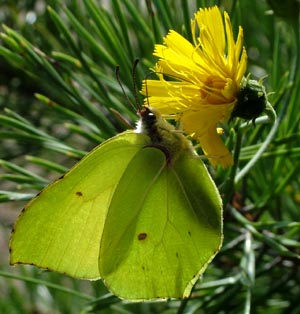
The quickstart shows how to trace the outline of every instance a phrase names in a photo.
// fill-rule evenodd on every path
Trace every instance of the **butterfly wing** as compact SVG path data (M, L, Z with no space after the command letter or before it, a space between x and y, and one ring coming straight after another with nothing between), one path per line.
M64 273L78 278L93 279L99 278L98 260L100 239L105 221L108 207L116 186L130 161L137 152L150 140L142 134L135 134L128 131L109 140L97 147L72 168L68 173L47 187L24 208L15 225L10 242L11 258L11 264L30 264Z
M144 148L137 153L131 161L123 175L116 189L108 211L101 241L99 267L101 276L111 291L122 298L136 300L144 300L162 298L180 298L188 296L194 284L219 249L222 241L222 233L221 200L217 190L201 160L188 154L184 154L172 165L168 165L164 153L156 148Z

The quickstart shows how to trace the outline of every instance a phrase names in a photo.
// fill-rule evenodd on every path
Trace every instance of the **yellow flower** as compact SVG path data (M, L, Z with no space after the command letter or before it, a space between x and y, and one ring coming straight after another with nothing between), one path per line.
M143 83L142 94L149 96L145 103L158 109L164 117L179 120L183 131L197 140L212 164L224 167L232 165L233 161L231 154L226 147L220 137L220 129L219 124L228 120L236 104L241 82L247 67L247 55L243 45L243 32L240 26L236 42L234 38L232 28L228 14L224 11L224 21L218 7L201 9L195 14L195 18L191 23L193 38L193 44L172 29L164 39L165 45L156 45L154 53L159 59L154 69L158 76L159 80L148 80ZM172 77L171 81L165 80L165 76Z

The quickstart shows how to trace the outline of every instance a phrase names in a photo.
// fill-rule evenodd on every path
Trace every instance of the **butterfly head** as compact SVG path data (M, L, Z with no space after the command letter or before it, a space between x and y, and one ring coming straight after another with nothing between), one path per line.
M178 130L171 124L161 117L160 113L156 108L144 106L137 112L140 118L137 124L136 133L140 133L145 134L150 138L151 144L146 146L154 147L159 149L163 151L166 156L168 163L170 163L175 160L184 151L188 151L195 155L195 151L193 147L191 142L185 137L182 131Z

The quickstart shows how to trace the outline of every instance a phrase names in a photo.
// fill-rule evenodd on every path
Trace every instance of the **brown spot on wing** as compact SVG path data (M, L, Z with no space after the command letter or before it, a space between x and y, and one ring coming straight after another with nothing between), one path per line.
M146 239L147 237L147 233L142 233L138 234L138 240L140 240L141 241Z

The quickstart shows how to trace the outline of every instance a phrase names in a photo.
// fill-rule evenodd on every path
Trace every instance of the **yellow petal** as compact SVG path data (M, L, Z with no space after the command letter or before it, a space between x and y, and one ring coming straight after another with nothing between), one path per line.
M231 154L221 139L217 132L215 128L211 128L205 135L198 139L202 149L212 165L215 166L219 165L225 168L233 165L233 159Z
M239 64L239 66L236 73L236 81L238 85L239 86L244 75L247 67L247 54L245 48L243 48L242 53Z
M181 120L182 126L184 131L189 134L193 133L197 139L202 137L212 129L210 128L216 129L218 123L227 121L234 106L234 103L231 104L215 105L202 105L198 111L188 110L182 113ZM215 143L211 143L212 147Z
M200 30L200 36L204 46L205 46L209 53L214 55L216 52L212 46L213 43L217 50L217 53L224 53L225 45L225 38L223 22L222 17L220 11L217 6L210 8L201 9L195 14L195 18L197 22L198 26ZM203 38L201 33L203 30L207 30L206 33L212 35L209 37Z

